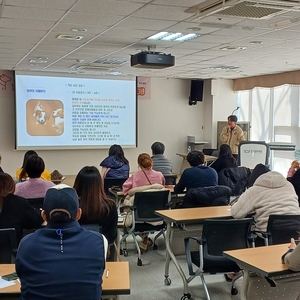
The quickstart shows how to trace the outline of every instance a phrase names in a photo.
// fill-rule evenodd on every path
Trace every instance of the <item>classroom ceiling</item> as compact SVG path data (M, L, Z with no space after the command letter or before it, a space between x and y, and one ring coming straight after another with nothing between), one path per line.
M291 71L300 69L300 0L247 0L76 0L0 0L0 69L7 70L57 72L96 76L119 75L179 78L225 78L230 79ZM153 51L175 55L175 66L164 69L152 69L134 68L130 66L130 56L149 49ZM185 42L147 40L148 37L161 31L188 33L197 33L199 37ZM70 39L79 36L78 40L59 39L60 34ZM213 8L204 9L203 7L213 4Z

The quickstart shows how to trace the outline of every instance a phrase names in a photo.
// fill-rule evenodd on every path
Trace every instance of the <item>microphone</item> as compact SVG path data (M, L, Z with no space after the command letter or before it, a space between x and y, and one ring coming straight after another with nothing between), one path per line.
M236 109L232 111L232 116L236 110L237 111L240 107L237 107Z

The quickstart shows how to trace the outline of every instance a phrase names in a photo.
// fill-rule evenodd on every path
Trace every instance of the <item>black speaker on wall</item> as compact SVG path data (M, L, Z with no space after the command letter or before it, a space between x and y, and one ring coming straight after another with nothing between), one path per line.
M202 101L203 99L203 93L204 81L202 80L191 80L190 96L189 101L189 105L194 105L198 102L196 101Z

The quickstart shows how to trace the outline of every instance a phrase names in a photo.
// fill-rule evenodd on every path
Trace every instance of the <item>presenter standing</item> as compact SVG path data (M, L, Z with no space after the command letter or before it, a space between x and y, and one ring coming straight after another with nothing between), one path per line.
M236 159L238 162L238 147L240 142L244 140L245 140L244 132L241 127L240 128L237 124L237 116L233 115L229 115L227 125L223 128L221 133L220 134L220 138L223 143L229 145L231 149L232 153L232 154Z

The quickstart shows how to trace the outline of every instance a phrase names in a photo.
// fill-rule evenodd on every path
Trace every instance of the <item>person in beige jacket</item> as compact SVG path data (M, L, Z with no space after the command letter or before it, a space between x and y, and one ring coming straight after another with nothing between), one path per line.
M293 186L283 175L275 171L271 171L258 177L254 183L253 186L248 189L241 195L239 199L231 208L231 213L234 218L245 218L250 212L254 212L255 230L260 231L266 231L269 217L270 214L295 215L299 215L300 213L298 198Z
M232 153L232 154L236 159L237 161L238 157L238 147L240 142L244 140L245 140L244 132L241 127L240 128L237 124L237 117L234 115L230 115L228 118L228 122L227 124L222 130L220 134L220 138L222 142L223 143L229 145L231 149Z

